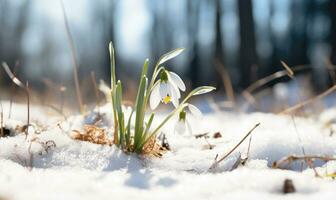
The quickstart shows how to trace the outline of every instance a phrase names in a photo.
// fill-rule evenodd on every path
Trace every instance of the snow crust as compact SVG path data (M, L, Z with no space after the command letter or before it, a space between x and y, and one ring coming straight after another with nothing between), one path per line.
M114 146L106 146L73 140L70 136L74 129L81 130L84 124L92 121L91 117L75 116L70 117L65 121L62 117L51 114L49 109L37 107L32 107L31 121L37 126L42 124L46 128L40 130L40 134L33 134L34 127L30 127L28 141L24 134L0 139L0 198L11 199L125 199L133 198L142 199L282 199L334 199L335 195L336 182L328 178L315 178L313 170L297 162L290 166L291 170L271 169L273 162L290 155L302 156L304 151L306 155L314 155L336 157L336 135L330 137L330 129L336 118L336 110L331 109L320 115L308 118L303 118L262 113L241 114L237 113L222 112L206 114L202 119L190 119L194 134L208 133L209 138L196 138L191 135L179 135L173 132L174 121L164 127L161 131L166 134L171 150L164 154L162 158L150 157L140 157L136 155L127 155ZM217 154L221 157L236 145L255 124L260 122L260 126L253 132L248 160L246 165L230 171L239 156L246 156L248 147L248 139L239 148L219 165L215 173L209 172L209 168L213 163ZM24 125L26 121L25 105L14 104L11 120L7 118L9 102L3 104L5 117L4 121L7 128L14 129L19 125ZM336 171L336 161L315 162L316 169L321 176ZM108 104L100 109L106 116L101 124L111 134L111 108ZM46 152L39 143L33 142L30 148L32 154L28 153L29 141L35 139L41 142L53 140L57 146ZM286 178L292 179L297 193L283 195L282 191L283 183ZM158 123L164 118L160 115L156 117L154 124ZM221 138L212 138L215 132L221 132ZM33 155L31 164L34 168L29 167L30 155ZM209 150L209 144L215 146Z

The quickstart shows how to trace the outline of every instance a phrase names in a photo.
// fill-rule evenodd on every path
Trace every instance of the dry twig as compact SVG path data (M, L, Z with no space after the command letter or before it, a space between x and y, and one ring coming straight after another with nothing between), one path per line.
M313 156L315 155L307 156L300 156L290 155L292 156L288 156L277 161L273 162L272 167L273 168L285 169L286 168L294 162L300 160L311 163L312 165L314 160L320 160L324 162L333 161L335 161L336 159L336 158L332 157L322 156Z
M297 110L307 105L312 103L325 97L329 95L336 90L336 85L334 85L322 93L314 97L302 102L300 102L297 104L291 107L284 110L277 114L287 114Z
M221 75L224 85L225 91L229 100L232 104L234 106L236 101L231 79L229 74L225 69L224 65L217 59L214 60L215 68Z
M254 98L252 94L253 92L269 83L274 80L277 79L287 76L295 72L303 71L309 69L309 66L301 65L291 68L290 68L286 65L290 70L288 70L285 66L285 70L282 70L274 73L261 79L260 79L253 83L249 86L242 92L242 96L247 100L249 104L254 105L256 104L256 100Z
M17 84L11 84L10 95L10 102L8 115L8 119L12 118L11 117L12 107L13 103L13 99L15 86ZM15 76L17 69L19 65L19 61L16 61L13 71L13 75Z
M15 76L12 72L7 64L8 63L3 62L2 65L7 74L10 78L14 84L15 84L24 90L26 95L27 101L27 128L25 132L26 136L26 140L27 139L28 133L28 127L30 123L30 96L28 80L26 83L26 85L25 85L16 77Z
M206 132L208 133L204 133L195 135L195 137L196 139L204 137L209 137L208 134L210 133Z
M217 167L219 163L226 159L231 153L237 149L250 134L261 124L259 123L257 123L240 141L237 145L232 148L229 152L219 159L220 160L215 159L215 161L211 166L209 169L210 170L212 170Z
M29 157L28 162L25 162L31 171L32 167L33 169L33 159L34 155L32 151L31 150L32 144L35 143L40 144L42 148L42 151L38 153L40 154L38 155L42 155L44 150L46 154L47 153L52 149L56 147L56 145L55 141L51 140L45 141L47 142L40 141L40 139L36 137L29 141L28 150Z
M49 103L45 103L45 105L51 108L55 111L61 115L66 119L67 119L67 117L64 113L64 94L67 89L65 86L56 84L52 80L44 78L42 81L46 86L50 92L59 91L60 99L59 107L58 108L55 106Z
M295 116L291 114L291 118L293 122L296 133L298 138L298 142L300 143L303 156L307 156L303 145L302 142L298 129L296 125L295 118ZM286 70L288 74L288 75L293 81L297 81L296 80L294 76L294 72L291 69L285 62L281 61L281 63ZM319 176L317 171L313 165L313 164L310 160L306 160L306 159L304 160L309 167L310 168L314 170L315 176ZM301 99L300 93L297 94L298 100L298 102L302 103L302 97ZM302 113L306 114L305 113L304 106L300 107L302 111Z
M69 44L71 49L73 65L73 75L77 97L78 105L79 105L79 109L82 114L84 113L84 108L83 103L82 96L79 83L78 72L77 53L75 48L74 41L72 37L68 21L66 13L64 6L63 0L60 0L62 9L64 22L66 30L68 41Z

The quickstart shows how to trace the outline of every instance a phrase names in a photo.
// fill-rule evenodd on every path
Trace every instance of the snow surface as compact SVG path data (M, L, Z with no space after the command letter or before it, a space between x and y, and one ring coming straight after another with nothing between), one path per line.
M302 155L303 148L306 155L336 156L336 136L330 136L330 123L334 123L336 116L336 110L329 110L318 116L307 118L303 118L261 113L244 114L225 112L219 112L207 114L201 119L191 119L194 134L209 133L209 138L196 138L190 135L179 135L174 133L174 121L164 127L161 131L166 134L171 150L164 154L162 158L150 157L140 157L136 155L126 155L113 146L106 146L73 140L70 136L74 129L81 130L84 124L92 121L91 117L75 116L70 117L65 121L62 117L58 117L46 108L32 107L31 121L37 125L43 125L38 135L33 133L32 127L27 141L23 134L0 139L0 198L11 200L24 199L125 199L133 198L142 199L303 199L334 199L336 192L336 182L329 178L316 178L312 169L303 166L299 163L294 163L289 170L271 169L272 162L290 155ZM245 157L248 146L248 139L233 153L219 165L215 172L209 172L209 168L213 163L216 155L222 156L235 146L255 124L262 123L253 133L248 161L246 165L230 171L240 154ZM3 104L6 127L14 129L18 125L24 125L26 121L25 105L14 104L11 120L7 118L9 106L8 102ZM33 168L28 167L30 155L28 152L30 140L36 138L42 142L53 140L56 144L56 148L51 149L47 152L36 142L32 143L31 150L33 154L32 164ZM318 172L322 176L336 171L336 161L329 161L328 163L318 162L314 163ZM282 191L283 183L286 178L292 179L297 193L283 195ZM100 108L106 116L101 126L111 127L111 119L110 104ZM215 132L221 132L222 138L216 138L212 137ZM159 122L162 116L157 116L155 123ZM215 145L211 150L209 144Z

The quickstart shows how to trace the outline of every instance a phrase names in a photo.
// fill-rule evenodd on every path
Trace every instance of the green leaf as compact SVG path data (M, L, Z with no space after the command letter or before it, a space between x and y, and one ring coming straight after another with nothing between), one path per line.
M208 93L216 89L215 87L209 86L202 86L200 87L199 87L193 90L190 94L191 95L196 96L194 95L199 95L203 94Z
M112 105L113 112L114 124L114 144L118 145L119 144L118 131L118 127L117 129L118 125L117 126L118 122L118 119L117 114L116 103L115 90L112 89L111 91Z
M148 67L149 63L149 59L147 58L144 63L143 66L142 72L140 77L147 76ZM141 83L141 80L140 81Z
M157 66L158 66L171 59L177 56L184 51L184 48L178 48L176 49L171 51L165 54L160 58L158 64L157 62Z
M118 118L119 132L119 145L123 145L124 134L124 123L123 114L124 116L122 109L122 85L120 81L118 81L116 88L115 104L117 116Z
M122 85L120 81L118 81L116 88L116 93L115 102L116 110L118 114L118 115L122 113L122 105L121 107L122 103Z
M114 48L112 42L112 40L109 44L110 63L111 67L111 97L112 101L113 115L115 128L114 139L114 143L118 145L119 143L118 133L118 129L116 128L118 123L116 107L116 102L115 104L116 99L115 95L116 91L116 82L115 65L115 59Z
M142 148L146 141L148 137L148 132L152 124L154 117L154 115L156 114L152 113L151 114L148 121L146 125L146 128L143 135L141 141L141 145L140 143L139 148L138 150L142 150Z
M115 56L114 49L112 41L109 44L109 51L110 57L111 73L111 88L115 87L116 83L115 65Z
M186 103L192 96L204 94L212 91L216 89L215 87L209 86L202 86L200 87L199 87L191 91L185 98L181 103L182 104Z
M145 104L146 102L144 101L146 93L147 81L147 77L145 76L143 76L140 82L140 83L136 100L136 115L135 126L134 143L134 147L137 148L142 137L143 126L144 122L145 110Z
M130 147L131 143L131 121L134 111L133 109L129 117L126 130L125 138L126 142L126 146L129 147Z
M155 114L153 113L152 112L147 123L146 124L146 128L143 134L143 139L146 139L148 134L148 132L152 124L154 117Z
M119 137L120 139L120 144L121 148L124 148L125 140L124 142L125 134L125 126L124 117L124 113L122 113L121 116L121 120L119 120L120 128L119 127L120 131Z

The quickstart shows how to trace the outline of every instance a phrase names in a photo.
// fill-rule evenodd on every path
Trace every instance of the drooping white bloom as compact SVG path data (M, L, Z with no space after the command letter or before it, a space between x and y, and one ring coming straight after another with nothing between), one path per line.
M172 102L175 107L177 107L179 103L179 98L181 97L180 90L184 92L186 88L184 83L182 80L176 73L167 71L168 70L162 70L161 74L160 75L160 79L155 85L152 91L150 98L150 106L153 111L158 105L159 105L160 101L166 104Z
M187 132L190 134L192 134L192 131L191 124L188 118L187 117L187 113L185 109L179 113L179 117L175 125L175 128L174 132L179 134L183 134ZM192 115L199 118L202 117L202 114L200 110L195 106L191 104L188 104L187 107L191 114Z
M201 118L202 116L202 112L195 106L189 103L187 107L188 107L189 110L192 115L198 118Z

